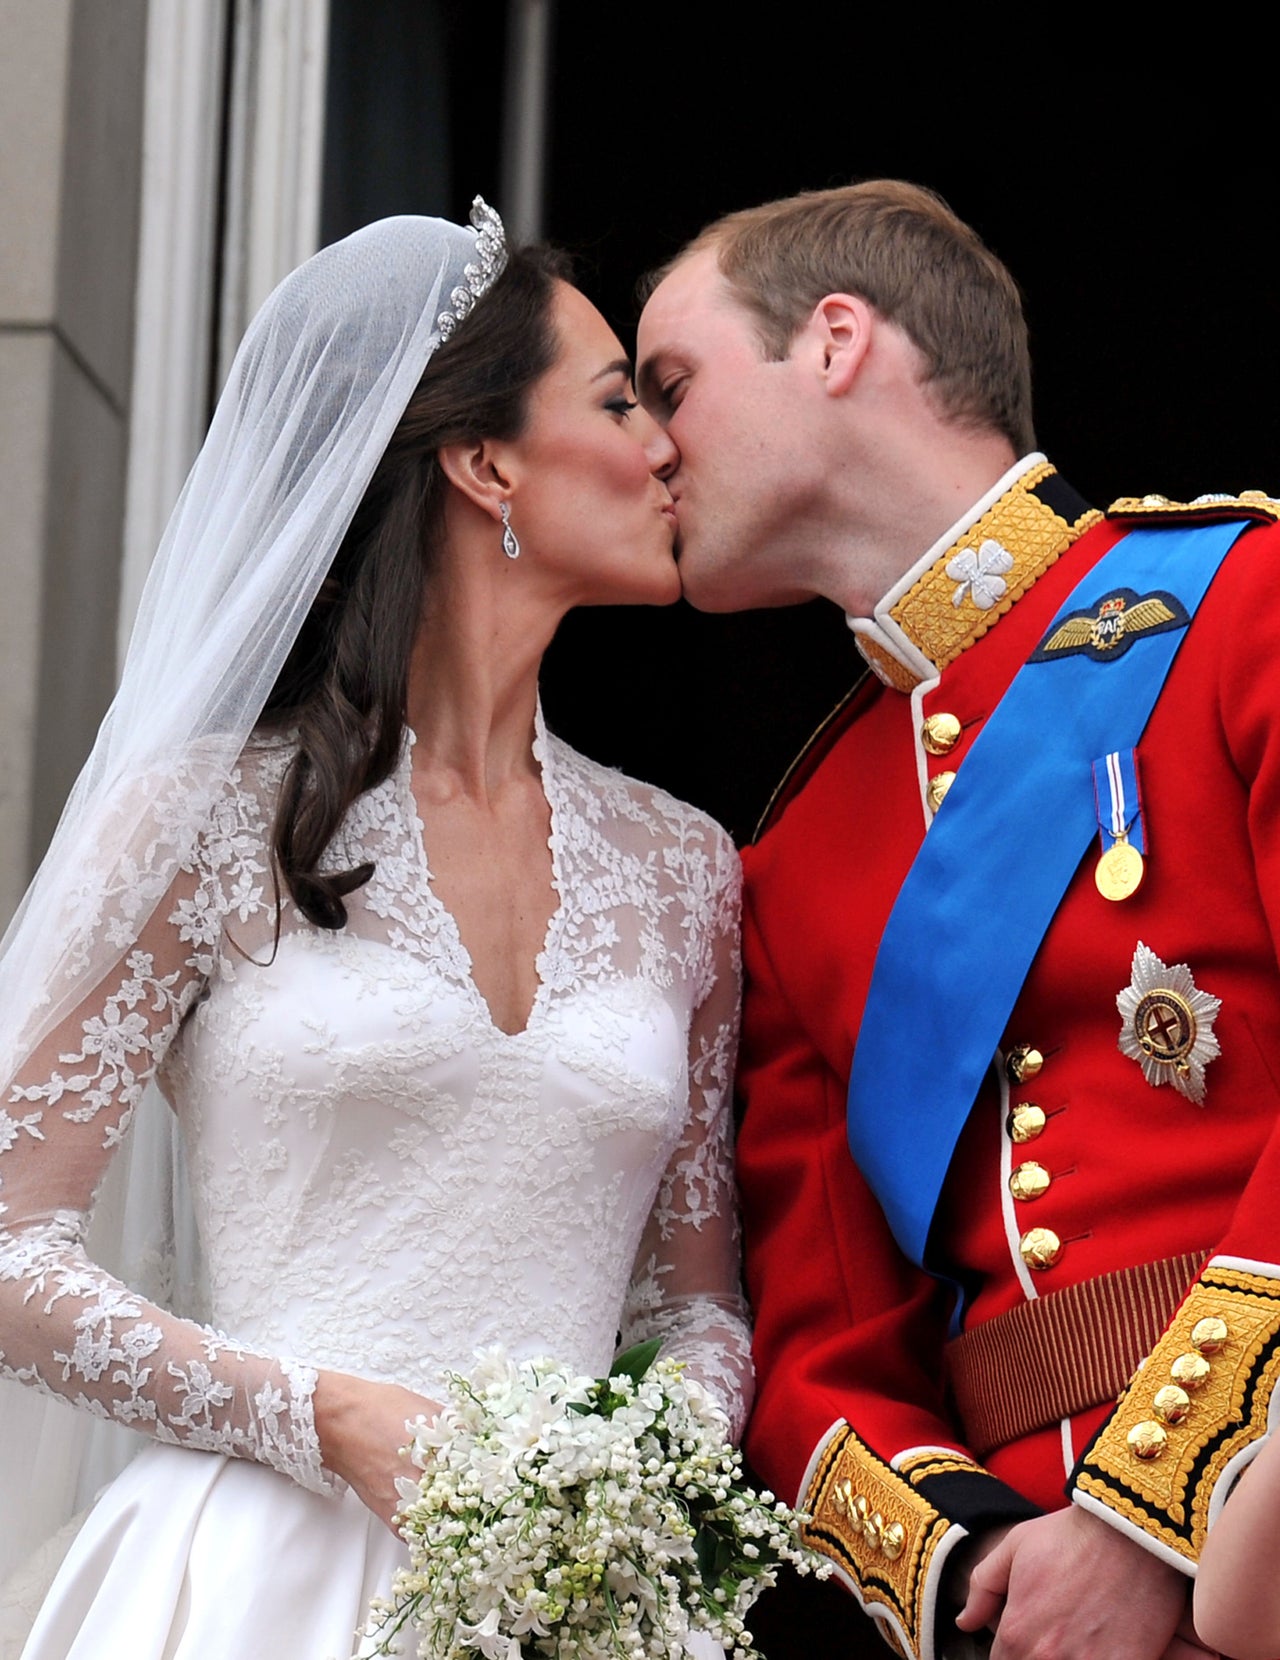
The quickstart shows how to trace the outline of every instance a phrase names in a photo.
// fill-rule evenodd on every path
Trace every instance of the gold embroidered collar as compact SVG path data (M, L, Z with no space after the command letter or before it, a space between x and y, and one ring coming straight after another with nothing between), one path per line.
M913 566L877 606L872 618L848 618L857 646L875 673L887 684L907 694L921 681L931 680L986 633L1082 534L1103 517L1071 489L1042 454L1034 453L1019 462Z

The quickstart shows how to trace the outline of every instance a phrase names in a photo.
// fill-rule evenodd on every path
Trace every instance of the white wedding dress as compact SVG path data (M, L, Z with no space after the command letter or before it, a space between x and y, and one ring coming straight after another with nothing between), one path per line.
M325 863L337 870L374 860L375 876L350 896L347 928L320 931L286 903L277 933L267 834L287 746L256 742L233 775L212 787L191 762L151 789L156 834L190 816L190 790L212 791L206 831L114 981L59 1028L0 1105L0 1370L153 1437L99 1501L74 1541L23 1651L26 1660L335 1660L350 1654L370 1596L385 1591L404 1547L322 1468L310 1403L316 1367L336 1368L438 1395L444 1371L469 1368L476 1347L500 1341L517 1355L551 1354L591 1374L606 1370L617 1339L659 1334L740 1421L749 1387L748 1339L737 1284L728 1100L737 1006L737 858L725 835L700 813L580 757L541 729L537 751L551 808L556 909L538 963L539 986L525 1031L509 1036L492 1023L453 920L436 898L410 783L411 738L391 779L356 801ZM181 1124L207 1269L207 1327L147 1304L86 1258L84 1214L154 1064ZM129 910L127 881L109 901L101 927Z

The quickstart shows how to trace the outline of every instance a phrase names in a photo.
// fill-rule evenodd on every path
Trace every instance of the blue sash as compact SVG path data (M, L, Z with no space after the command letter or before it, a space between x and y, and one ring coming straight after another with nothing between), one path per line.
M1065 890L1098 828L1091 764L1099 755L1136 747L1193 614L1245 521L1187 528L1135 530L1123 538L1082 580L975 740L899 892L879 946L855 1053L848 1095L848 1138L855 1160L877 1196L898 1244L911 1261L922 1263L931 1220L955 1146L1034 958ZM1163 620L1126 635L1115 610L1089 625L1105 599L1126 595L1159 599L1143 611ZM1119 641L1099 641L1111 624L1120 629Z

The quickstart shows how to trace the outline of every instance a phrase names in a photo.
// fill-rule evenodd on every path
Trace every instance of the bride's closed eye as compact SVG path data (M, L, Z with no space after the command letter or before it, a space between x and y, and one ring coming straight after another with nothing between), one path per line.
M638 406L636 401L621 394L608 399L603 406L608 411L625 419L631 411L635 410Z

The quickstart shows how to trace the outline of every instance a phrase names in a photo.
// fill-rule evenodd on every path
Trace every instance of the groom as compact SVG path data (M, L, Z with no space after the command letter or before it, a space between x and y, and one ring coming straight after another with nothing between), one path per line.
M827 597L845 609L864 673L792 771L746 864L741 1166L760 1383L749 1449L763 1475L812 1514L808 1533L895 1649L924 1659L952 1651L956 1625L997 1628L1001 1660L1198 1660L1187 1596L1209 1519L1262 1437L1280 1358L1280 1136L1280 722L1280 505L1259 493L1180 504L1145 495L1097 512L1033 448L1025 326L1014 282L977 236L926 190L887 180L797 197L719 220L684 251L653 288L638 331L640 396L681 452L672 475L684 591L700 609L729 610Z

